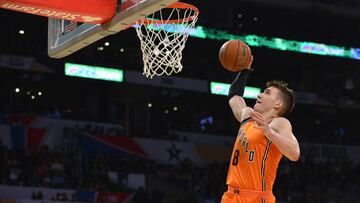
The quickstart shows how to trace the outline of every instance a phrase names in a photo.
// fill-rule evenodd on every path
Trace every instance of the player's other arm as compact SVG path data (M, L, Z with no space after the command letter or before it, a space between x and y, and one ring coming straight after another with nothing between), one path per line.
M253 57L251 57L251 61L249 67L245 69L238 73L238 74L232 83L230 87L228 95L229 99L229 104L236 119L240 122L248 117L249 117L249 113L253 110L249 106L248 108L243 97L247 79L251 72L251 67L253 59Z
M300 153L299 143L298 142L292 131L292 127L291 124L286 118L281 117L273 120L274 121L270 123L270 132L266 135L268 138L270 140L276 145L282 154L292 161L296 161L299 159Z
M266 137L275 144L282 154L292 161L297 161L300 155L300 151L298 142L292 131L292 127L290 122L285 118L281 117L273 119L269 125L267 120L265 119L263 115L255 111L251 112L251 116L256 123L258 128L262 129L263 132Z

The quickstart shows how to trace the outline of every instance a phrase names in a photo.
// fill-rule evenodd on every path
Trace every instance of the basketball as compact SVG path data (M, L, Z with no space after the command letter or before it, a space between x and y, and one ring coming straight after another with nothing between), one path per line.
M244 42L240 40L229 40L222 45L219 52L219 58L220 62L224 68L230 71L234 72L238 72L250 66L252 56L251 51L248 45Z

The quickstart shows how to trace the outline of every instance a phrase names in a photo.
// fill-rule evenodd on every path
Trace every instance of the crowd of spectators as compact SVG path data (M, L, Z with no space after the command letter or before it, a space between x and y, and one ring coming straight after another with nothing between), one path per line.
M25 151L21 150L8 149L5 147L1 146L0 158L2 163L0 180L1 184L12 185L57 188L75 188L77 185L77 167L75 157L70 154L62 153L49 150L48 146L43 146L39 152L35 152L28 150Z
M77 161L76 156L52 151L45 146L37 153L26 151L9 150L1 145L0 156L0 183L6 185L31 186L48 188L79 189L92 191L135 192L134 203L143 201L150 202L219 202L222 194L226 189L225 182L228 164L216 162L203 166L196 166L189 159L182 160L176 165L162 165L150 160L141 159L130 156L111 157L98 154L84 161ZM274 192L279 202L343 203L350 202L356 202L356 192L360 190L360 165L343 158L332 158L316 159L304 153L299 162L291 163L284 158L281 162L274 188ZM146 180L154 183L146 185L153 185L160 184L162 187L132 189L126 186L126 178L128 173L139 173L147 176ZM110 180L109 172L116 172L119 177L117 181ZM34 191L32 199L42 199L41 191Z

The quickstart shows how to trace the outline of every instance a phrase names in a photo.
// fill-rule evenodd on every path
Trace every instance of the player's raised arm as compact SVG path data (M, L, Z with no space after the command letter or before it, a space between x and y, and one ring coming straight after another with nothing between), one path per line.
M238 74L234 81L232 83L228 93L229 99L229 104L231 108L236 119L240 122L246 118L246 115L244 115L247 109L246 104L243 98L244 88L245 90L246 81L250 73L250 68L252 64L253 58L250 47L244 42L240 40L229 40L222 45L219 51L219 60L222 66L227 70L233 72L237 72Z
M244 101L243 96L246 84L247 79L251 72L250 67L251 67L251 63L250 62L250 66L247 68L238 73L237 77L235 79L232 83L230 87L228 95L229 97L229 104L236 119L240 122L246 118L249 117L249 113L253 110L249 107L247 107L245 100Z

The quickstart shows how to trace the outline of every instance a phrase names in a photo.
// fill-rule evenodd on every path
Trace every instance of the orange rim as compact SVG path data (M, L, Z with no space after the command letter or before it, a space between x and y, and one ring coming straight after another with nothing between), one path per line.
M185 3L181 2L176 2L164 8L171 8L176 9L174 8L185 9L190 9L194 11L194 15L191 16L187 18L174 20L166 20L166 23L169 24L178 24L194 20L198 16L199 12L198 8L190 4ZM154 23L155 24L164 24L164 21L162 20L156 20L146 19L146 17L143 17L145 18L141 20L142 21L141 24L142 24L147 25ZM140 24L140 23L138 23L140 20L134 24Z

